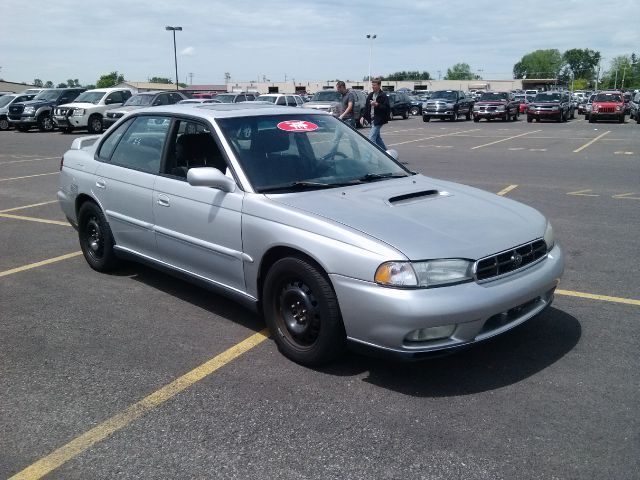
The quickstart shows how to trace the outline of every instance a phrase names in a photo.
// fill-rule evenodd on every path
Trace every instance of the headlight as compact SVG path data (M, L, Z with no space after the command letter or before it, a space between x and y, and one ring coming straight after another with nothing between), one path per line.
M499 105L501 106L498 106L496 110L499 111L505 111L505 106L503 105Z
M622 107L620 106L616 106L616 111L621 111Z
M473 277L473 262L463 259L442 259L419 262L386 262L379 266L375 275L375 281L380 284L397 287L431 287L470 281Z
M558 106L554 106L550 109L553 111L558 111L559 109L559 107Z
M553 228L550 222L547 222L546 228L545 231L544 236L543 238L547 246L547 252L551 251L555 245L555 241Z
M31 114L35 113L35 107L31 106L27 106L29 107L25 107L24 112L26 114Z
M453 109L455 105L456 104L451 103L447 103L446 106L449 109Z
M85 109L81 109L77 108L73 110L73 116L83 116L85 113Z

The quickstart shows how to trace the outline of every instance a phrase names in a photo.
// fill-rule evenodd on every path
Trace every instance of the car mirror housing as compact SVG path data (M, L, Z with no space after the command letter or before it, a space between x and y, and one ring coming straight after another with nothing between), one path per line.
M201 186L215 188L227 192L233 192L236 187L235 181L224 174L216 168L209 167L190 168L187 173L187 180L190 185L195 186Z

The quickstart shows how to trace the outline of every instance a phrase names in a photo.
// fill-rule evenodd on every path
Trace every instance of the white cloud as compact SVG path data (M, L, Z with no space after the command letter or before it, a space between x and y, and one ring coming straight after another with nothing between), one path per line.
M187 47L181 51L180 50L180 55L185 56L195 56L195 48L192 46L188 46L190 47Z

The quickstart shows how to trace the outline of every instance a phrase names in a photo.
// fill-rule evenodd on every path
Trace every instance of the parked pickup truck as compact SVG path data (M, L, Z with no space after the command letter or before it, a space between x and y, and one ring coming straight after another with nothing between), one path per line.
M504 121L517 120L519 115L520 102L516 100L514 94L509 92L484 92L475 104L473 108L473 118L474 122L479 122L482 117L488 120L499 118Z
M44 89L33 98L33 100L12 104L9 108L8 116L10 124L20 131L27 131L32 127L36 126L42 131L49 131L53 130L55 126L53 122L52 113L53 109L59 105L71 102L87 89L81 88L53 88L51 89Z
M422 114L424 122L429 122L431 118L438 117L447 120L455 121L459 116L464 115L466 119L470 121L474 105L474 100L462 91L450 90L442 90L440 91L434 91L430 98L423 106L423 110Z

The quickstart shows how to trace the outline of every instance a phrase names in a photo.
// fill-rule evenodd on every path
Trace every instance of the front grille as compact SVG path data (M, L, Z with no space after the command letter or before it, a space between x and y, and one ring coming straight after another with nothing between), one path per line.
M598 109L598 113L615 113L615 107L599 107Z
M476 266L476 275L475 279L478 281L485 281L495 277L519 270L533 263L542 258L546 255L547 249L546 243L541 239L534 241L477 261Z
M24 106L22 105L11 105L9 108L9 113L12 114L17 115L21 114L24 110Z
M125 114L123 113L116 113L110 112L105 115L109 118L119 118L123 116Z

